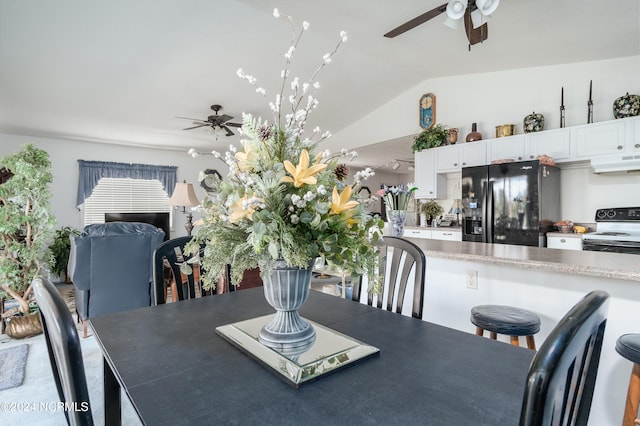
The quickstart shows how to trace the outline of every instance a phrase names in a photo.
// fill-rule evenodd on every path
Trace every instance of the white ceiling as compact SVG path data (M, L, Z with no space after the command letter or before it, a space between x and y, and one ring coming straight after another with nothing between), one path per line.
M176 116L203 118L212 113L209 106L218 103L239 122L243 111L270 118L267 101L255 93L253 88L235 75L238 67L257 77L268 91L275 94L290 37L290 26L272 16L273 6L294 18L299 26L304 19L311 23L298 51L292 73L303 78L320 64L321 56L336 44L340 30L348 31L349 40L320 77L319 108L312 114L308 128L319 126L334 133L428 78L640 55L640 2L636 0L503 0L489 23L489 39L468 51L464 30L455 31L443 25L444 14L394 39L383 38L383 34L414 17L442 4L442 0L280 0L274 3L261 0L112 0L103 2L32 0L0 0L0 133L186 149L225 150L229 143L238 143L238 136L216 140L203 129L182 131L192 123ZM370 149L359 149L361 162L376 166L399 156L396 147L391 155L382 144Z

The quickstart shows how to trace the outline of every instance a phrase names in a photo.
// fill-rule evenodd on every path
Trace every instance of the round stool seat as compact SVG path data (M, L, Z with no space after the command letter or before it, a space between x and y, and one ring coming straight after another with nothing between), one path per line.
M640 334L624 334L617 339L616 344L616 350L620 355L629 360L637 364L640 364Z
M498 305L479 305L472 308L471 313L471 322L478 327L496 333L511 336L531 336L540 331L541 320L535 313L522 309L510 306Z

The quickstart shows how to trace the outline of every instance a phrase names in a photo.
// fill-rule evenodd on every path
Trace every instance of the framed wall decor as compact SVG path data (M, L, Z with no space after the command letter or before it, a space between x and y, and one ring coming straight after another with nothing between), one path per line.
M430 128L434 125L436 118L436 96L432 93L426 93L420 98L419 107L419 117L420 127L426 130Z

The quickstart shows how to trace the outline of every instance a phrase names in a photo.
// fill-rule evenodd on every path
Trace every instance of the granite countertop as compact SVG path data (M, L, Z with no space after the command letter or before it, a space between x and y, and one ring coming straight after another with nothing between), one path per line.
M554 249L512 245L478 243L408 238L421 248L427 257L432 257L456 260L473 261L525 269L531 269L547 271L634 281L640 281L640 255L601 252Z

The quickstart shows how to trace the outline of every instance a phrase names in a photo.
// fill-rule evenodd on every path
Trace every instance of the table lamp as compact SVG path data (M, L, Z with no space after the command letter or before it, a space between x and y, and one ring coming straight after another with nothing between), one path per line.
M187 212L186 207L191 207L199 205L200 203L194 191L193 185L185 181L176 183L173 193L168 204L172 206L182 207L182 211L186 216L186 222L185 227L190 237L193 229L192 216L191 211Z

